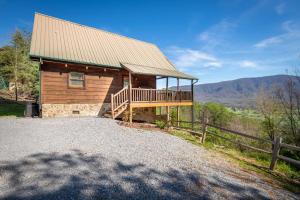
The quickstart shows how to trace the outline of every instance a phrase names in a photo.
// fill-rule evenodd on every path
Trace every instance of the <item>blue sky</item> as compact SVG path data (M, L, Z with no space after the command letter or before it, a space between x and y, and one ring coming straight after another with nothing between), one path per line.
M186 1L154 1L124 1L54 1L38 0L26 1L0 0L0 46L7 44L16 27L31 29L33 21L34 11L90 26L103 29L157 44L179 70L198 76L200 83L207 83L246 77L252 77L279 74L284 74L287 70L291 71L300 66L300 0L262 0L258 1L250 0Z

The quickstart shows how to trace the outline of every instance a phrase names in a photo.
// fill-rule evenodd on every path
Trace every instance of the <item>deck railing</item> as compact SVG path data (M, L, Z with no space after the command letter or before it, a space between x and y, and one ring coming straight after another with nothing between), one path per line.
M179 91L167 90L169 91L163 90L154 89L136 88L132 88L132 99L131 97L132 102L166 102L168 101L173 102L188 101L192 101L192 92L190 91Z
M190 91L179 91L167 90L169 91L164 90L150 89L140 88L136 88L128 89L128 87L124 87L124 88L115 94L111 94L111 110L112 118L114 118L121 114L127 107L127 106L131 99L131 102L145 102L149 103L154 102L173 102L192 101L192 92ZM131 98L129 98L130 93L131 94Z

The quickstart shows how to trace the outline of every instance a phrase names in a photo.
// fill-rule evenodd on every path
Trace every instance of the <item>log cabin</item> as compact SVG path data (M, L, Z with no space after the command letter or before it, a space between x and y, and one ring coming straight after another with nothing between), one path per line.
M136 120L150 122L155 120L155 107L166 107L168 120L170 107L177 107L177 114L179 115L179 106L193 106L193 86L197 80L197 78L177 70L156 45L117 34L71 22L39 13L35 13L30 52L30 58L40 63L40 97L39 101L41 117L92 116L110 116L114 119L127 113L130 122ZM179 91L179 79L188 79L191 83L191 91ZM177 90L170 90L168 83L170 77L177 79ZM157 89L157 79L166 79L166 89Z

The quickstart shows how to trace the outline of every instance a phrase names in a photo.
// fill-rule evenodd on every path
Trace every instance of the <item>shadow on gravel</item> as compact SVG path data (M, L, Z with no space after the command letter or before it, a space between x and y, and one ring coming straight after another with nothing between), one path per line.
M0 199L11 200L24 199L22 200L51 199L212 199L229 196L217 193L221 190L233 192L235 199L255 198L256 199L267 199L257 189L250 187L242 187L232 183L228 183L216 178L213 182L201 176L196 172L188 172L186 173L175 170L164 171L164 172L149 168L142 164L138 163L129 165L116 160L109 160L100 155L87 155L78 150L73 150L72 152L64 154L55 153L45 154L43 153L31 155L19 161L7 162L0 162Z

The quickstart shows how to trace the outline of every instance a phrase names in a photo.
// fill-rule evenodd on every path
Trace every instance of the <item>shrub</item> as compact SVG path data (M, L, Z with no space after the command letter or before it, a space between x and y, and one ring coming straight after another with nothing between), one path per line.
M170 109L170 121L173 126L175 126L177 119L177 111L175 107L174 109Z
M163 121L159 120L156 120L155 122L156 126L160 128L160 129L164 129L166 127L167 123Z
M204 104L203 109L204 109L208 112L209 116L209 122L216 125L222 126L226 126L231 120L233 116L229 109L227 109L224 105L216 103L211 102L207 102L209 103Z

